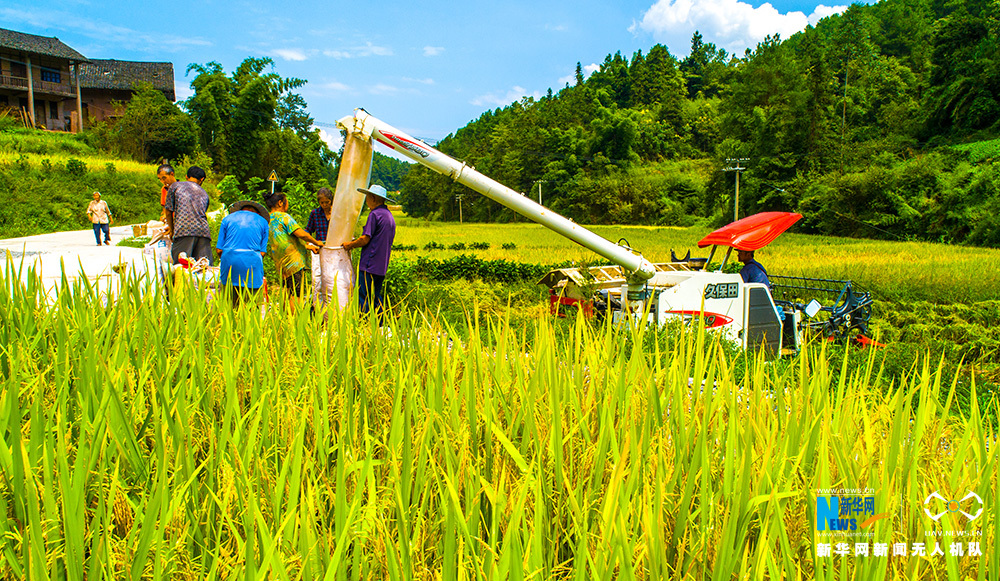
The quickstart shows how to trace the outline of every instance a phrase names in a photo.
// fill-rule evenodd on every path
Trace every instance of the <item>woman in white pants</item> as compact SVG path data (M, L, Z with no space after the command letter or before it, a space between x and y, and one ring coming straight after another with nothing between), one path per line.
M314 304L321 308L331 303L335 295L340 309L346 308L350 298L350 291L354 281L354 275L349 253L340 247L328 248L324 246L319 253L312 254L312 278L314 293ZM332 211L333 195L330 189L325 187L318 190L317 197L319 207L314 209L310 214L306 229L317 240L326 241Z

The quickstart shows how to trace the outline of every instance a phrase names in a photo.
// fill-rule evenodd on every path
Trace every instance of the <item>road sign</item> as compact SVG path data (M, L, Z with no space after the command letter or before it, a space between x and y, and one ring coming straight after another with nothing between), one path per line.
M275 185L279 180L275 170L272 170L266 180L271 182L271 194L274 194L275 190Z

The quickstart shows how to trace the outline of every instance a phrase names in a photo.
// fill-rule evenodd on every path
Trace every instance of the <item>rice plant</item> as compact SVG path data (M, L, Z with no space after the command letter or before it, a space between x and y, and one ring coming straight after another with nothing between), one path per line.
M738 355L700 330L596 326L582 319L563 327L544 317L520 327L501 314L482 324L473 304L462 332L422 312L398 308L382 326L350 309L327 320L273 305L265 316L252 307L236 311L192 288L166 299L150 279L122 272L116 297L85 279L64 281L56 295L46 294L37 275L8 266L0 280L0 431L0 577L7 579L780 579L998 579L996 428L974 401L968 414L955 414L933 361L921 360L889 393L873 387L881 370L874 352L857 352L865 361L853 371L828 366L823 344L809 345L791 361L769 362L754 354ZM818 556L816 490L870 487L877 512L889 514L867 528L872 543L933 543L927 532L959 529L978 533L982 556ZM950 514L935 522L924 514L924 499L935 490L951 495L974 489L986 508L970 526Z

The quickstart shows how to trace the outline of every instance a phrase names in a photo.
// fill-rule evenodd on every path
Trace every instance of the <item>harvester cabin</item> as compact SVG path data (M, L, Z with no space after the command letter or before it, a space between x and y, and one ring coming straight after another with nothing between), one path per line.
M30 125L51 130L78 131L82 116L79 86L74 83L74 77L71 73L88 59L56 38L40 36L0 28L0 109L7 109L22 117Z

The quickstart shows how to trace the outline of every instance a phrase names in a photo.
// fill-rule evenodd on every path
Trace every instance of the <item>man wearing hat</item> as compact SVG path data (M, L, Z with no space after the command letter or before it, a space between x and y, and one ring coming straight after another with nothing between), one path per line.
M385 201L395 202L387 197L386 189L380 185L371 185L368 189L358 188L359 192L366 194L366 204L370 211L361 236L356 239L343 244L344 249L362 248L359 264L358 291L360 308L363 313L373 309L377 316L381 318L382 306L382 290L396 228L395 222L391 212L386 206Z
M229 208L229 214L221 222L216 251L220 256L220 267L221 281L230 291L234 307L239 305L241 299L255 295L262 286L264 269L262 258L268 249L269 213L263 205L256 202L244 200L233 203Z

